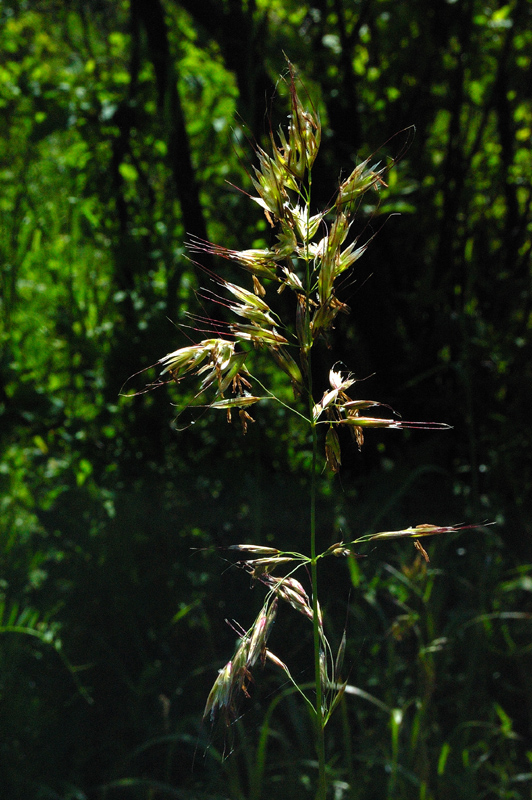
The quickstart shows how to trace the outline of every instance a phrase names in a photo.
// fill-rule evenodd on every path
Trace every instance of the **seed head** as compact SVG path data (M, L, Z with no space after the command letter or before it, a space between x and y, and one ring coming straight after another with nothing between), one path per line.
M409 538L417 539L426 536L430 536L453 532L468 529L475 529L495 524L492 522L484 522L479 524L461 524L449 526L442 526L426 523L396 531L389 531L363 535L363 536L356 539L354 543L384 539Z
M318 151L321 139L321 127L318 118L304 109L297 92L295 78L295 72L293 66L289 62L290 78L290 90L291 112L288 128L288 139L283 129L279 129L278 135L280 146L276 145L273 134L270 137L272 146L273 156L283 177L284 186L297 191L299 182L304 178L306 170L312 167Z
M270 586L271 590L279 597L287 602L296 610L303 614L312 621L313 617L313 611L308 596L300 582L291 577L278 577L267 574L261 578L266 585Z
M331 295L336 273L336 267L340 254L340 248L348 233L350 225L345 214L339 213L336 218L327 237L321 241L317 248L321 255L319 267L318 286L318 299L322 304L328 300Z
M253 579L261 579L266 575L272 572L277 567L295 561L294 557L274 555L268 557L249 560L245 562L245 566L250 573Z
M408 428L426 430L437 429L444 430L453 427L445 423L433 422L418 422L393 420L382 418L363 417L352 415L345 419L339 420L339 424L345 424L364 428L368 427L381 428L404 429Z
M238 544L236 545L230 545L227 549L235 550L252 553L259 555L275 555L281 552L277 549L260 545L248 544Z
M203 252L237 262L249 271L254 275L262 278L277 279L275 270L276 266L275 261L276 254L272 250L264 249L251 249L240 251L232 250L196 237L192 237L189 245L189 249L196 252Z
M275 329L269 330L258 325L236 324L230 326L230 329L239 339L251 341L257 345L276 346L288 343L287 339L276 331Z
M216 342L220 340L210 339L212 340L205 340L196 345L188 346L169 353L158 361L164 368L161 373L161 376L170 371L176 381L185 374L200 364L212 352Z
M297 93L293 66L289 62L290 74L291 119L289 128L290 166L291 171L300 179L304 176L305 169L311 169L318 152L321 140L321 127L319 118L304 109Z
M232 708L233 680L233 668L232 661L229 661L219 672L218 676L209 694L204 711L204 718L210 713L211 720L213 722L219 709L223 709L227 711Z
M285 187L287 173L283 173L282 167L261 148L257 146L256 151L259 162L259 168L253 167L256 178L252 178L252 182L260 197L252 197L265 211L268 220L273 227L274 221L284 219L285 211L289 199Z
M355 200L373 186L387 186L381 176L385 169L384 167L379 170L379 162L366 169L370 159L368 158L356 167L345 181L340 185L336 201L336 207L342 209L349 203Z
M293 218L298 233L301 239L307 244L317 233L319 226L323 219L324 213L319 213L310 217L308 206L301 206L297 204L291 208ZM307 248L302 248L301 257L304 257L305 249Z
M278 601L275 597L270 604L266 603L261 610L250 632L246 664L246 668L251 668L256 662L260 654L263 662L265 657L266 643L276 617Z

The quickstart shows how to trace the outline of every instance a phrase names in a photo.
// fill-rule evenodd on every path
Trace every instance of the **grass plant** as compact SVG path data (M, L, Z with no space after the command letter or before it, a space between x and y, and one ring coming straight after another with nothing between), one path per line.
M346 438L362 449L366 428L443 430L450 427L441 422L406 422L380 401L359 398L355 376L330 358L328 385L322 385L312 360L316 347L329 347L329 335L339 314L349 314L350 309L341 298L341 291L372 238L361 239L354 231L357 213L365 193L384 189L388 165L367 159L358 164L339 185L335 196L323 211L313 209L312 175L321 140L321 124L316 111L303 105L294 69L289 64L288 85L291 109L287 128L270 134L269 151L256 146L257 163L251 177L255 193L249 200L261 206L272 234L269 247L235 250L194 238L189 249L232 261L247 273L245 286L205 271L218 290L202 295L233 313L234 321L213 323L209 318L194 317L196 330L208 330L210 337L172 351L159 360L160 377L151 387L194 378L200 383L187 405L223 412L231 423L235 414L244 434L254 421L251 413L263 403L279 403L306 427L312 455L308 502L308 553L296 552L289 545L267 546L259 542L234 544L230 548L252 580L266 589L263 605L251 627L241 631L233 656L219 672L206 702L204 717L214 720L221 716L229 726L236 718L240 704L249 694L254 668L269 662L284 675L290 691L298 694L312 721L317 767L315 800L326 800L330 775L326 759L325 728L346 693L356 693L345 677L343 668L346 634L334 651L326 633L320 600L319 567L323 559L346 557L363 542L410 538L423 558L429 559L420 540L467 526L417 525L398 530L367 533L349 541L338 541L323 547L317 527L316 508L319 483L324 467L335 474L340 470ZM269 635L281 602L289 606L311 626L313 646L313 678L311 685L298 683L285 663L268 646ZM268 356L291 385L293 398L272 391L255 368L263 362L257 355ZM275 293L292 293L293 316L282 318L274 309ZM258 747L259 782L268 740L267 719ZM252 786L252 797L260 797L260 785Z

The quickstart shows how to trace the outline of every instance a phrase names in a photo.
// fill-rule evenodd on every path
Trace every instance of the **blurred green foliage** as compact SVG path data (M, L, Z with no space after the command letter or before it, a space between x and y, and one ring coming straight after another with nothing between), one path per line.
M444 524L489 519L500 523L481 534L452 535L430 545L430 566L403 545L369 548L361 558L324 567L328 619L339 640L347 624L351 690L332 724L328 743L335 798L521 798L529 794L532 776L531 590L531 357L532 105L529 88L532 53L532 8L527 1L319 0L313 3L232 0L89 0L5 0L0 9L0 508L0 774L5 798L212 798L311 797L314 774L308 721L299 701L267 669L235 730L214 732L200 722L206 694L236 637L224 618L250 623L259 604L244 575L228 568L224 545L249 540L292 547L306 541L306 442L281 411L261 410L246 439L221 419L200 417L178 434L174 421L179 396L164 389L128 400L119 394L124 381L197 333L183 327L187 312L212 314L198 304L194 291L208 279L183 248L188 234L208 238L229 247L261 246L270 235L265 222L233 185L249 190L251 146L287 115L286 96L276 77L285 70L283 51L295 62L327 132L313 190L317 205L328 201L344 172L372 152L389 161L403 151L411 124L417 133L373 206L360 209L360 232L377 233L344 296L354 313L338 323L333 353L361 378L371 374L371 394L395 406L408 419L446 420L456 428L450 434L368 435L363 453L351 452L338 482L324 482L319 517L324 542L427 520ZM275 649L303 681L309 642L288 613L274 630ZM153 374L148 371L126 386L140 391ZM321 371L331 367L324 346Z

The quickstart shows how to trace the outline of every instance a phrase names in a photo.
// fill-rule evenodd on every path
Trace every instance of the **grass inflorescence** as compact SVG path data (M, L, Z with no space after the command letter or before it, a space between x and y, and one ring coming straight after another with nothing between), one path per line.
M341 182L329 206L316 213L312 207L312 169L321 143L321 125L317 112L301 103L294 69L290 63L288 82L291 110L287 128L270 134L269 152L256 146L257 163L251 177L256 194L250 199L261 207L273 234L270 247L235 250L194 238L189 247L196 254L205 253L235 262L251 276L250 286L242 286L208 273L225 296L207 290L203 296L219 303L235 316L231 323L216 327L226 332L174 350L159 359L160 383L195 378L198 387L189 405L224 411L229 422L236 413L245 434L260 401L278 402L305 422L311 442L312 470L309 493L308 555L257 543L236 544L231 548L243 557L238 563L266 591L262 608L250 628L242 632L232 657L220 671L206 702L204 716L213 720L220 715L229 723L236 718L241 701L248 697L254 667L268 662L281 671L293 689L301 695L313 721L318 769L316 799L325 800L328 782L324 740L325 727L349 686L343 672L346 633L335 651L327 638L318 592L318 565L323 558L347 556L358 543L395 538L411 538L424 559L429 559L419 539L473 526L443 526L427 523L398 530L364 534L349 542L337 542L320 552L317 539L316 516L317 484L324 465L335 474L341 469L342 458L339 428L347 428L356 447L362 448L366 428L405 429L447 429L443 422L404 422L385 403L357 398L355 375L339 368L332 357L327 387L314 387L312 363L313 349L325 341L339 314L350 314L350 308L338 295L345 278L367 249L370 240L360 241L353 228L362 196L385 186L387 166L366 158ZM286 664L268 647L268 639L280 602L287 605L313 627L313 688L297 683ZM291 404L282 399L252 372L253 352L260 349L288 379L294 392ZM295 318L282 319L272 308L272 296L285 291L294 295ZM386 415L375 415L375 409L385 410Z

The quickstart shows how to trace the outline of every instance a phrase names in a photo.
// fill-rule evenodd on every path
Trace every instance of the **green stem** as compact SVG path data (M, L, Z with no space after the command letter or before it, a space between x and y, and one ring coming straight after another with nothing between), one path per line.
M312 424L312 465L310 511L311 555L311 577L312 591L313 625L314 664L316 701L315 714L315 724L316 748L318 760L319 774L318 785L316 795L316 800L325 800L327 789L325 758L323 699L320 665L320 649L321 645L318 598L317 556L316 551L316 479L317 457L317 439L316 426Z
M316 800L326 800L327 785L325 757L323 691L321 679L320 662L321 635L319 616L316 534L317 457L317 434L316 425L313 416L312 366L311 362L312 336L310 325L311 272L310 259L307 251L306 264L306 301L305 317L306 337L307 379L309 410L309 418L311 426L312 446L312 457L310 499L310 529L311 575L313 619L314 673L316 702L314 719L315 729L315 740L319 773ZM311 172L308 174L308 186L306 194L307 220L310 216L311 179ZM305 244L308 248L310 238L307 231Z

